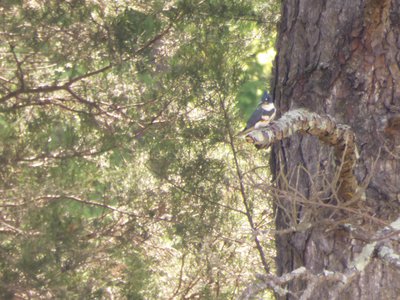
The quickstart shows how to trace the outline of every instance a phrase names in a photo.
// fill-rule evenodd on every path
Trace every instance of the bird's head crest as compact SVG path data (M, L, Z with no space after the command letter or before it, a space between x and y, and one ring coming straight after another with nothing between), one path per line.
M272 103L273 101L272 97L271 97L267 91L265 91L262 96L261 101L263 103L267 102Z

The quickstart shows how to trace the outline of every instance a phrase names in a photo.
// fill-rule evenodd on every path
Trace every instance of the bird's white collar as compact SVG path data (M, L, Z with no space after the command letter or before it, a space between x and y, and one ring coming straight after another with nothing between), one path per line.
M274 109L274 104L272 103L262 103L261 108L262 106L262 109L269 111Z

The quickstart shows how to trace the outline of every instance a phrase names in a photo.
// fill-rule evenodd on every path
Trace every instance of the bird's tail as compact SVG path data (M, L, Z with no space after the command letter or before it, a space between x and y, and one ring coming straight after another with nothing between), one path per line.
M237 137L242 137L246 135L255 129L253 128L245 128L245 129L235 135Z

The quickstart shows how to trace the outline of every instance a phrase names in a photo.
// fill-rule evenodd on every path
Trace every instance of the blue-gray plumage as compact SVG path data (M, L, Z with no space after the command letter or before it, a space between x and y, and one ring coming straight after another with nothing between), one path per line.
M249 119L245 128L242 132L238 134L242 136L254 130L257 130L267 126L274 118L276 113L276 109L274 105L272 97L267 93L269 92L264 92L263 97L262 95L261 101Z

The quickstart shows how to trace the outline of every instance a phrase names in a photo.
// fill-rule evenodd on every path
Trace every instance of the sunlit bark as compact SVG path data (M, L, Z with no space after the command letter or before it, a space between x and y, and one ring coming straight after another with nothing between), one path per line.
M320 207L310 213L311 205L304 203L295 205L296 218L286 212L293 208L292 197L277 198L277 230L285 230L294 223L300 223L306 218L313 220L330 220L337 225L314 227L306 231L277 235L277 266L279 275L287 274L303 266L311 274L317 275L324 271L347 273L352 267L353 258L358 256L383 225L368 218L373 215L388 223L399 217L400 175L400 135L396 121L399 112L400 92L399 45L400 25L400 2L396 0L378 1L319 1L307 0L302 1L284 1L282 5L282 18L279 30L274 86L274 97L281 115L296 108L305 108L316 113L331 115L339 123L349 125L354 132L360 155L354 173L358 181L363 183L365 190L365 200L357 209L364 213L336 212L333 208ZM278 188L283 189L288 182L299 193L311 201L318 195L326 202L333 205L339 205L334 191L318 194L318 190L323 191L329 179L335 176L332 147L323 145L314 137L298 134L273 145L274 169ZM288 294L277 296L281 299L293 299L304 294L309 299L396 299L399 293L397 285L400 277L399 271L386 261L371 254L361 272L347 285L335 295L330 292L337 283L327 281L314 287L312 293L307 292L312 281L296 278L287 283ZM395 254L400 252L393 236L386 246ZM352 234L362 230L364 239L359 239ZM287 183L282 180L281 174L286 174Z

